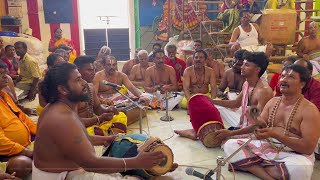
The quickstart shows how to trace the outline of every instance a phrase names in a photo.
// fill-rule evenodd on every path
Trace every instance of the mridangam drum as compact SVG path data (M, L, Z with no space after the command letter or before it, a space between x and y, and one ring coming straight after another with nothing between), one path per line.
M194 130L201 141L205 146L210 148L213 147L217 147L221 145L222 140L216 138L217 134L216 131L221 129L225 129L221 118L220 113L208 97L202 94L196 94L191 97L188 104L189 110L190 120Z
M171 149L166 145L158 138L141 134L131 134L129 135L124 135L119 137L115 139L109 150L109 152L104 154L105 155L109 154L109 156L113 157L124 158L135 157L138 153L142 151L149 152L154 152L161 151L165 156L165 158L160 164L153 167L149 170L139 169L135 170L131 170L121 173L124 175L138 176L146 179L150 178L154 176L159 176L164 174L168 172L173 164L173 154Z

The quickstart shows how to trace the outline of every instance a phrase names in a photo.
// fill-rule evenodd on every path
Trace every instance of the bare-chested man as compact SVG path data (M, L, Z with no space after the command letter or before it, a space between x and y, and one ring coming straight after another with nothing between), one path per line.
M225 70L224 64L214 59L213 58L213 49L207 48L203 50L207 53L208 57L206 64L207 66L212 68L214 71L216 76L217 82L220 82L223 77Z
M87 86L89 93L89 100L85 102L80 102L78 105L78 114L87 130L90 135L96 134L94 135L106 135L108 130L112 130L113 131L117 128L117 132L126 133L127 120L126 115L120 112L120 115L118 112L113 106L107 108L103 105L101 105L98 97L94 90L93 81L95 75L94 62L94 58L87 56L80 56L75 59L74 63L77 67L79 72L84 80L87 81ZM93 131L95 125L99 126L99 131Z
M241 92L243 83L244 83L245 79L241 74L241 67L243 64L243 54L247 51L245 50L239 50L235 53L232 67L227 70L226 71L219 86L217 93L218 96L223 98L224 99L232 100L236 98L239 93ZM224 93L226 89L227 87L229 90L226 94Z
M309 30L308 28L309 35L301 39L298 44L297 50L297 54L298 56L306 59L307 60L311 60L317 57L320 57L320 40L317 36L318 30L318 26L317 22L311 22L309 25Z
M137 50L136 48L135 55L134 59L129 60L123 65L122 72L128 76L129 76L132 69L134 65L139 64L139 61L138 56L137 56L139 51L143 49L139 48Z
M257 139L252 141L232 158L230 162L235 170L247 171L262 179L268 180L279 179L311 179L314 163L314 158L313 153L320 135L320 115L316 106L304 98L301 92L310 77L307 71L304 67L297 65L290 65L285 67L280 79L280 90L283 96L272 98L265 106L260 116L252 126L244 129L242 133L254 133ZM224 144L224 150L227 156L231 155L235 150L239 149L242 143L246 142L249 138L231 139ZM230 131L229 136L238 135L238 131ZM260 126L261 129L256 129L255 127Z
M161 100L166 93L167 92L172 92L177 90L177 86L176 73L174 69L170 66L165 64L164 62L165 56L163 49L159 49L154 52L154 63L156 64L150 67L146 70L144 90L148 93L152 94L158 98L158 100ZM170 97L169 102L168 104L169 108L167 109L171 110L180 102L183 96L179 95L177 96L179 97L171 98ZM151 104L152 108L156 106Z
M138 88L143 88L145 81L145 77L146 69L152 65L153 65L153 63L149 63L148 58L148 54L146 50L140 50L138 53L139 64L137 64L133 66L129 76L129 78L133 85L134 85Z
M206 62L208 58L207 53L203 50L196 50L193 56L193 65L187 68L184 72L183 79L184 79L183 84L184 91L185 97L180 104L182 108L187 108L187 104L189 100L192 95L197 93L208 94L209 92L209 86L210 84L211 94L211 98L214 99L216 95L216 79L215 74L212 68L206 66Z
M104 65L104 70L97 72L94 78L93 82L95 90L101 102L108 104L109 104L115 101L121 101L125 99L111 86L105 85L104 81L110 82L114 84L116 84L120 86L124 85L132 94L138 98L140 97L141 93L132 83L129 79L127 75L121 72L117 71L117 60L112 56L108 56L108 58L103 60L102 62ZM126 93L124 89L123 88L119 90L122 91L122 93Z
M250 107L257 107L261 111L267 102L273 97L273 93L267 82L260 79L260 78L265 71L268 65L268 60L266 56L263 52L253 53L249 52L245 58L244 62L241 68L241 75L245 77L246 80L238 97L234 100L218 100L214 99L212 101L217 107L220 112L222 119L226 122L232 126L231 129L241 129L246 127L252 123L248 121L247 112ZM192 129L187 130L175 131L178 135L185 137L195 140L197 139L196 132ZM219 130L219 139L224 139L221 137L228 137L230 130ZM239 112L235 112L231 109L237 108L241 107Z
M155 152L151 153L145 152L140 152L136 157L130 158L125 158L97 157L93 145L108 145L115 137L95 136L88 136L85 129L78 116L77 108L79 102L87 100L88 96L87 82L83 80L75 65L67 63L63 63L53 67L47 73L41 85L41 90L43 95L50 104L44 108L43 112L38 121L38 130L34 150L34 162L32 172L32 180L55 179L103 179L116 178L110 174L113 173L122 172L133 169L148 169L159 163L163 160L164 156L161 152ZM118 179L122 178L118 175Z

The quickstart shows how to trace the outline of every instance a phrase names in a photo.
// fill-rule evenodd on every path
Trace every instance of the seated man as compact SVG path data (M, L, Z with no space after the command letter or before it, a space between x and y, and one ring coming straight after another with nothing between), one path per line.
M0 116L0 162L7 162L6 172L10 174L16 172L16 175L21 178L26 176L31 173L33 151L28 147L31 143L31 135L35 135L37 129L37 125L18 107L9 95L1 90L8 86L8 72L6 64L0 63L0 107L1 111Z
M96 59L94 63L95 67L95 71L98 72L104 69L102 62L103 58L107 58L110 54L111 56L111 49L107 46L105 45L101 47Z
M9 72L9 74L12 79L16 79L19 75L18 74L18 67L19 63L15 56L15 50L14 46L10 45L7 45L5 48L5 55L0 61L2 61L7 64Z
M272 44L270 43L265 42L261 35L258 25L254 23L250 23L250 15L249 10L243 10L241 14L240 13L241 20L241 24L233 30L232 35L230 41L231 49L232 53L240 49L244 49L253 52L265 52L268 57L272 55Z
M63 49L59 48L53 53L56 54L60 54L58 55L62 56L66 63L67 62L69 61L69 55L67 51Z
M305 85L302 90L302 93L306 99L315 105L319 110L320 112L320 82L313 78L313 77L310 77L307 81ZM296 61L295 61L294 65L295 64L305 67L308 71L310 75L311 76L312 74L313 67L310 61L309 61L301 59Z
M305 68L297 65L291 65L285 67L281 75L280 84L281 97L274 97L266 104L256 124L249 127L247 133L254 133L257 139L252 140L248 145L244 147L229 161L235 170L245 171L249 172L262 179L311 179L314 165L314 157L313 153L320 135L320 116L316 106L304 98L301 92L310 76ZM249 139L241 138L243 139L230 139L224 144L223 148L227 156L231 155L234 151L240 149L238 148ZM263 129L257 129L256 126L261 127ZM231 135L236 135L231 132Z
M314 67L313 68L312 76L315 76L320 74L320 64L319 66L320 58L320 40L318 36L317 37L318 31L318 26L317 22L311 22L309 25L309 30L308 28L309 35L301 39L298 44L297 50L297 54L298 56L307 60L310 60Z
M145 81L145 77L146 69L152 65L153 65L153 63L149 63L148 58L148 54L146 50L140 50L138 53L139 64L137 64L133 66L129 76L129 78L133 85L140 89L143 88Z
M194 54L193 58L194 62L193 63L194 65L187 68L184 72L183 79L184 79L183 83L184 93L185 96L181 102L180 107L183 108L187 108L187 105L190 98L193 94L196 94L198 93L207 94L212 97L210 98L214 99L216 95L216 79L215 74L212 68L206 66L206 62L208 58L208 57L205 51L201 50L197 50ZM210 95L207 93L209 93L209 86L210 84L210 89L211 91Z
M265 54L261 52L257 52L253 53L248 52L244 58L243 66L242 64L241 69L241 74L246 80L242 86L242 90L235 100L213 100L213 103L216 105L220 112L222 119L227 122L232 126L239 128L247 127L251 122L248 121L246 112L252 107L257 107L261 111L267 102L273 97L273 93L267 82L260 78L265 71L268 65L268 60ZM239 108L235 113L233 110L234 108Z
M125 88L122 87L120 90L121 93L126 94L130 92L131 93L136 97L134 98L139 98L142 94L132 83L129 79L127 75L121 72L117 71L117 60L112 56L108 56L108 58L107 59L103 59L102 63L103 63L105 69L102 71L97 72L94 78L93 82L95 90L95 91L98 95L100 101L101 103L110 105L111 104L116 104L121 102L121 101L125 100L122 95L117 92L114 87L107 85L106 86L106 82L109 82L119 86L115 88L117 88L123 86L125 86Z
M160 108L166 108L161 102L168 92L173 92L177 90L177 85L176 74L174 70L171 66L164 64L165 55L163 50L161 49L157 49L154 54L155 56L154 61L155 65L152 66L147 69L145 77L145 82L144 89L147 93L151 93L152 95L156 97L156 101L154 101L154 97L150 102L152 107L155 108L160 106ZM177 97L170 98L169 101L168 106L168 110L172 110L177 104L179 104L183 97L184 96L178 95L177 96Z
M135 52L135 56L134 59L129 60L124 64L122 69L122 73L126 74L128 77L130 74L131 70L134 65L139 64L139 60L137 56L138 52L143 49L139 48L137 48Z
M196 51L202 49L202 41L200 40L196 40L192 42L194 43L193 50ZM186 63L186 67L189 67L193 65L193 55L191 55L187 58ZM207 53L208 55L208 52Z
M275 73L271 78L270 82L269 84L272 90L275 91L275 96L281 96L279 84L280 77L281 73ZM297 57L295 56L290 56L288 57L282 61L283 67L293 64L297 59Z
M170 66L174 68L176 74L176 78L178 86L178 90L181 90L182 88L182 78L184 71L186 67L186 63L182 60L176 57L176 51L177 49L175 45L168 45L166 48L167 54L168 52L168 57L164 60L165 64Z
M149 62L152 62L153 64L154 60L154 53L157 49L161 49L161 44L159 43L155 43L154 45L153 43L152 52L150 52L149 56L148 54L149 58Z
M79 72L84 80L87 81L87 89L89 93L89 100L78 103L78 114L87 130L89 135L107 135L109 130L115 133L119 132L123 133L126 132L127 121L127 117L124 113L120 112L120 115L114 107L110 107L106 108L105 106L101 105L94 88L93 83L92 83L95 75L95 71L93 63L95 59L88 56L80 56L75 59L74 63L77 67Z
M233 66L227 70L226 71L218 88L217 95L223 99L234 100L241 91L242 90L242 86L245 80L243 76L241 76L241 67L243 64L243 54L247 51L245 50L239 50L235 53L234 57ZM226 88L228 88L228 92L226 94L225 92Z
M38 63L38 61L27 53L27 47L26 43L19 41L14 44L16 52L16 53L20 58L20 72L19 76L15 81L17 89L18 88L24 91L22 94L18 95L18 99L23 99L26 97L31 101L35 99L37 91L37 87L39 79L41 76L40 69Z
M162 162L165 157L161 152L140 152L136 157L128 158L98 157L95 152L94 146L102 145L109 146L115 137L93 136L89 136L78 117L77 107L80 102L88 99L89 92L86 87L87 82L83 80L75 65L68 63L62 63L51 68L47 73L40 87L41 93L49 104L44 109L39 119L38 137L35 142L34 151L34 161L32 173L32 180L55 179L71 179L75 180L82 179L119 179L124 178L119 174L111 174L114 173L123 172L134 169L148 169Z
M224 64L215 59L213 59L213 53L214 53L213 49L209 48L207 48L203 50L207 53L208 57L207 62L206 60L206 65L211 68L212 68L214 72L218 83L220 83L225 71L225 67Z
M47 69L43 71L43 76L45 76L46 72L55 65L58 64L62 63L66 63L66 61L64 61L63 56L59 55L61 54L52 53L54 54L50 54L47 58ZM39 116L43 109L47 104L47 103L42 95L40 89L39 91L39 105L37 107L37 115ZM39 84L40 84L42 80L40 80Z

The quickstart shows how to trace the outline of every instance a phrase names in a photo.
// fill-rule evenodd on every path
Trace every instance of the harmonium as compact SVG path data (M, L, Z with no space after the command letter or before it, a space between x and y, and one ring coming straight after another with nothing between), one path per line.
M140 119L140 109L136 105L131 102L127 101L124 101L120 103L115 105L116 108L120 111L125 113L127 117L127 125L128 125L132 124ZM146 112L145 110L141 110L142 112L142 118L146 117ZM142 105L145 103L143 102L138 102L138 100L134 101L140 105Z

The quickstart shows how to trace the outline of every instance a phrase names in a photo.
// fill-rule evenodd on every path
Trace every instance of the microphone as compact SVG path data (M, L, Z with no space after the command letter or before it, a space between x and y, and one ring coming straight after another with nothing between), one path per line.
M185 171L187 175L189 175L197 177L201 179L208 180L213 180L212 178L203 174L199 172L194 170L193 168L189 167L188 166Z
M121 90L122 86L116 84L103 80L102 82L103 84L111 87L119 90L120 88Z

